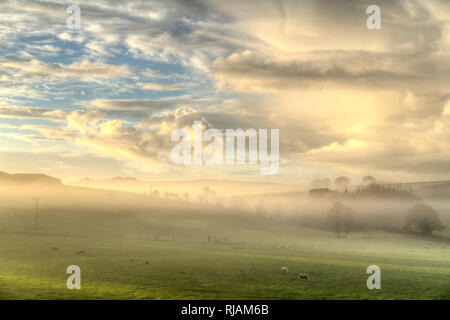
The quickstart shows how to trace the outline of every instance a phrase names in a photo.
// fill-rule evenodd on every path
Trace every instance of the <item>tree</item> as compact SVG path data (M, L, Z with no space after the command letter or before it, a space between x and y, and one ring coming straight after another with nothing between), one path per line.
M351 208L344 205L340 202L336 201L333 206L329 211L329 219L332 229L336 231L337 236L340 237L342 230L345 234L346 237L350 231L352 220L352 216L353 216Z
M369 175L362 177L362 184L366 186L373 185L373 184L377 184L377 180L373 177Z
M347 190L347 188L350 184L351 181L350 178L343 176L339 176L341 177L336 178L334 182L338 189L342 191Z
M211 193L211 189L207 186L202 189L201 198L203 203L208 203L208 199Z
M311 189L330 188L329 187L331 183L331 182L329 178L326 178L322 179L315 179L311 181L310 186Z
M151 195L154 197L160 197L160 192L158 190L154 190L156 191L153 191Z
M423 204L417 204L410 209L407 213L405 221L405 229L415 230L418 231L424 235L431 235L434 230L441 230L445 228L441 223L438 215L436 211L431 207L427 205Z

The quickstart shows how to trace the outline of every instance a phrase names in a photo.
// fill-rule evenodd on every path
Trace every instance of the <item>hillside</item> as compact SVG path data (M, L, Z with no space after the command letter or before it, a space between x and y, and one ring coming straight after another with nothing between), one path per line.
M200 195L205 187L208 187L218 195L222 197L277 193L305 191L307 188L300 185L295 185L271 183L265 183L250 181L216 180L171 181L144 181L129 177L118 177L110 179L95 179L85 178L78 181L71 181L66 183L69 185L96 188L130 192L142 194L148 194L156 191L163 195L166 192L180 194L188 193L192 196Z
M12 184L13 185L61 185L61 180L56 178L41 174L27 174L23 173L15 174L9 174L4 172L0 172L0 185Z

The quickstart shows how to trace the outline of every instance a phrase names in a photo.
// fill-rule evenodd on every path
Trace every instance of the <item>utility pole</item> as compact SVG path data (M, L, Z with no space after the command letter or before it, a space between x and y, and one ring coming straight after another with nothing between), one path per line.
M35 200L35 225L34 229L37 230L38 228L38 206L39 200L42 198L36 197L32 198Z
M337 237L340 237L340 209L338 208L336 213L337 217Z
M110 213L112 213L113 208L113 204L114 194L112 190L110 193Z

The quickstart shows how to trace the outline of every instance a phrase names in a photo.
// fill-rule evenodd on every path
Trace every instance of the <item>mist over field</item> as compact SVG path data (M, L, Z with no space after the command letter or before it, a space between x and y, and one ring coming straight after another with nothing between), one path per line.
M373 299L448 299L450 247L449 202L441 195L450 183L403 185L379 184L361 185L341 190L337 187L315 189L305 186L226 181L144 182L129 178L100 180L89 179L89 187L64 184L58 179L43 175L2 173L0 180L0 237L5 245L0 249L2 256L7 257L0 265L1 280L6 285L1 298L46 298L194 299L321 299L325 298L344 299L364 298ZM440 222L447 228L423 235L420 229L405 229L407 213L418 203L426 203L438 213ZM65 289L63 269L72 264L78 265L85 271L82 290L75 292ZM377 292L366 289L366 267L373 264L380 265L383 271L383 289ZM312 281L303 282L297 279L297 272L306 272ZM342 204L341 221L336 222L333 209ZM293 275L280 272L281 266L287 266ZM238 196L232 191L245 185ZM419 196L425 192L428 198Z

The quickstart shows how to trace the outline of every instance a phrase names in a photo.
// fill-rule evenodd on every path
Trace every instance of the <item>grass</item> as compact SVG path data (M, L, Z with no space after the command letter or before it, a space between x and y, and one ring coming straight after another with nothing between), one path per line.
M425 241L400 235L377 232L355 233L346 238L337 238L328 232L302 228L289 222L238 215L213 207L201 210L194 207L181 210L155 210L151 212L90 212L81 209L73 211L43 208L40 218L40 230L32 231L33 217L26 212L4 212L0 216L0 274L0 299L450 299L450 249L435 243L428 248L424 247ZM382 290L368 290L366 286L366 267L373 264L380 266L382 274ZM82 290L67 290L65 268L74 264L81 267ZM296 276L300 272L309 273L312 281L299 281ZM281 266L288 266L290 272L284 275L280 270ZM83 257L74 253L79 249L87 250ZM57 246L60 250L54 251L51 246Z

